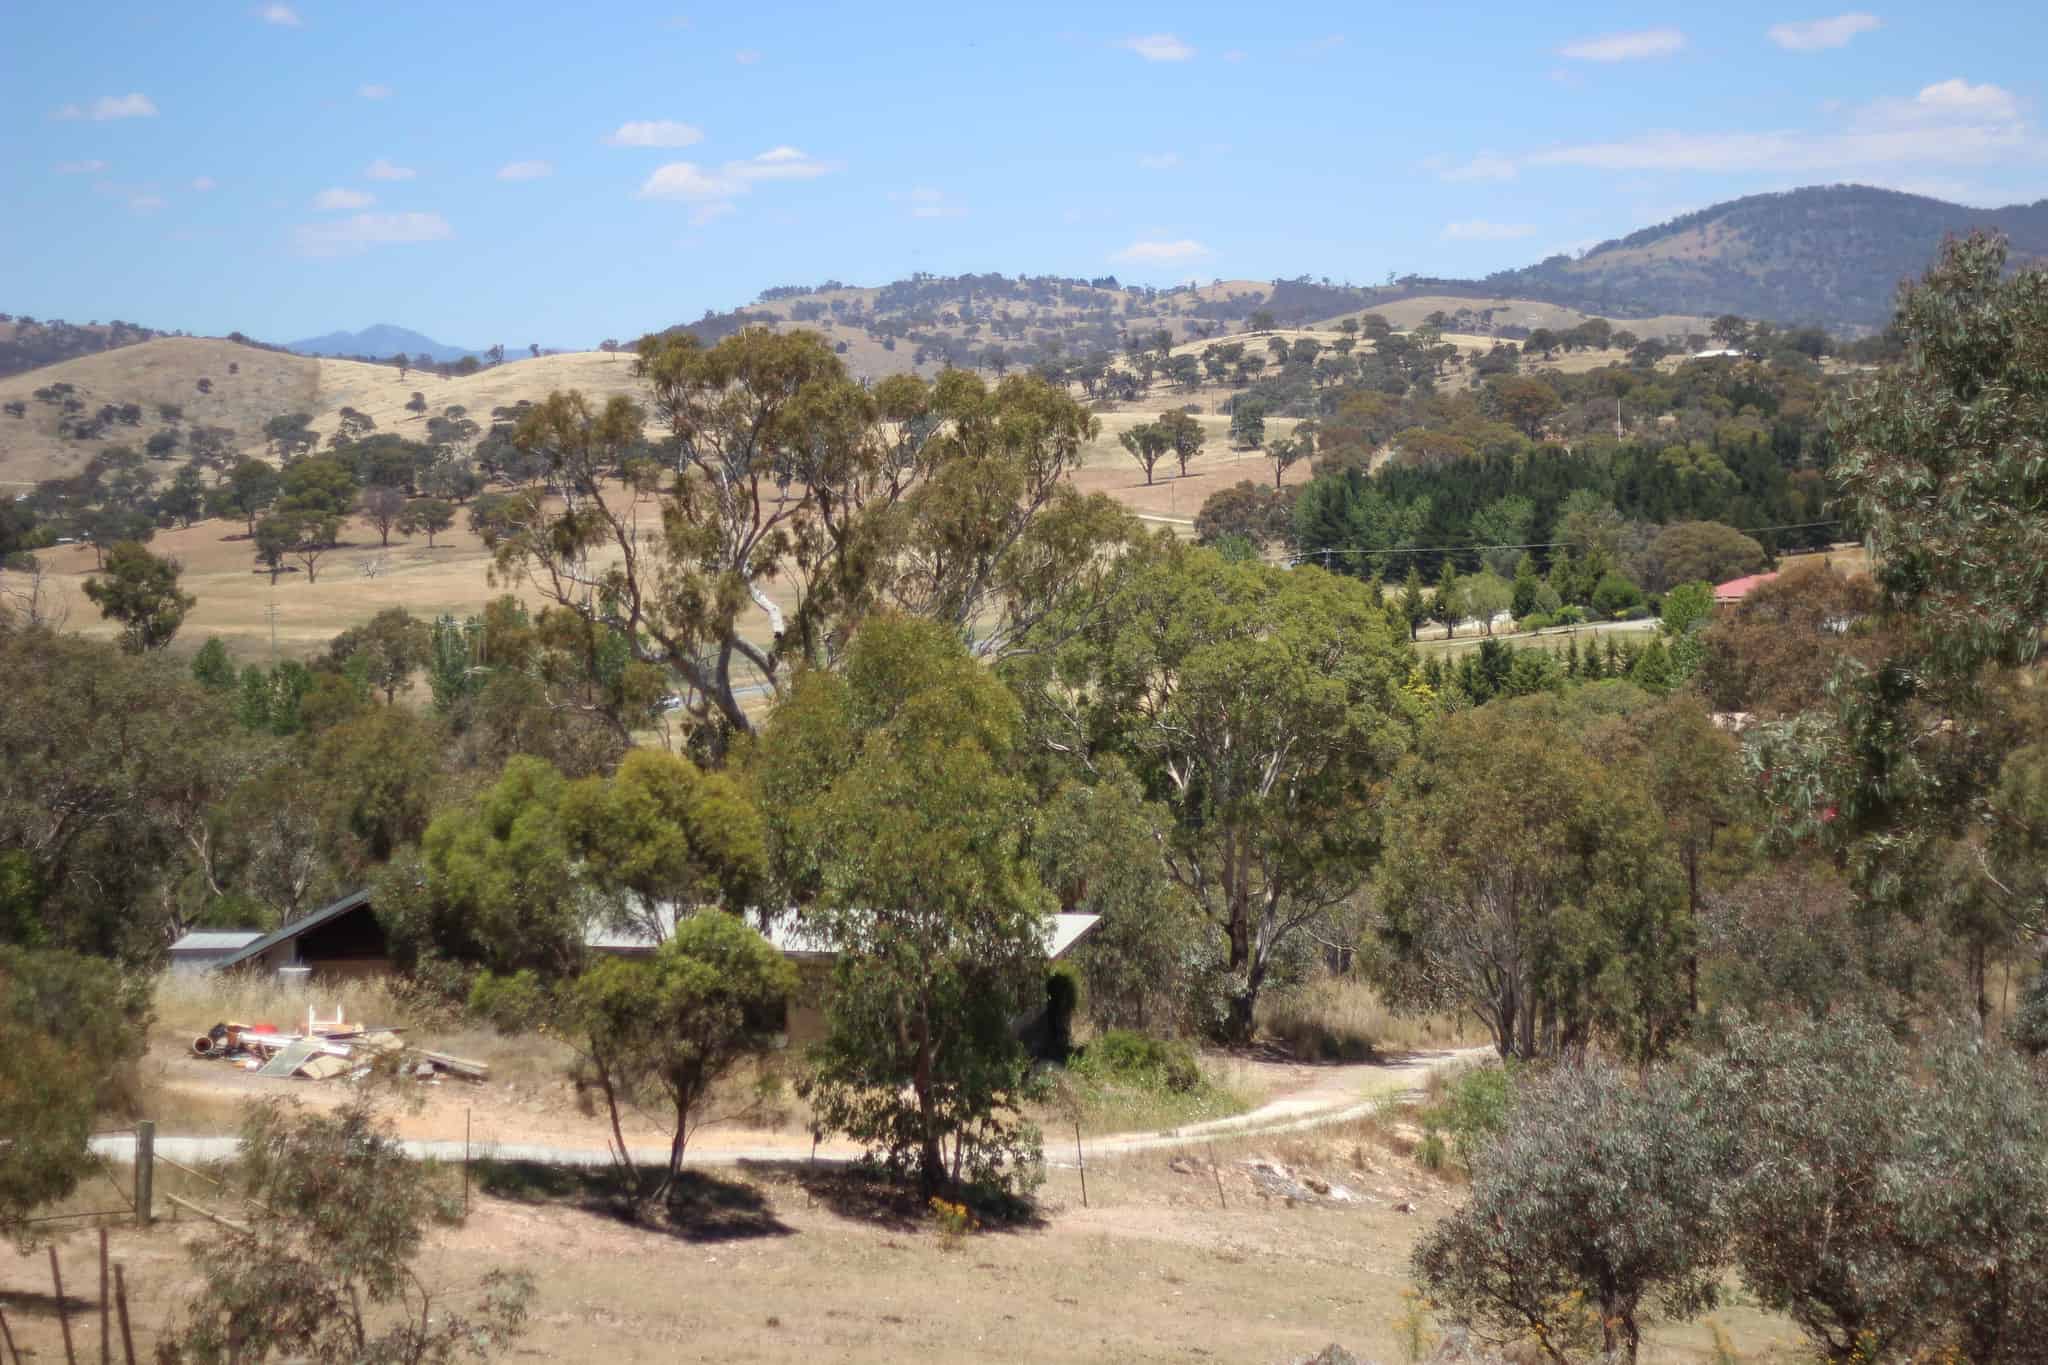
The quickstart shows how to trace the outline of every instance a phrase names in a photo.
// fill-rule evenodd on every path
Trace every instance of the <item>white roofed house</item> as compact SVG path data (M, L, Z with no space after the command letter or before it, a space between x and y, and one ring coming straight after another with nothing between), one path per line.
M785 1029L791 1043L811 1042L824 1035L823 1013L832 967L840 955L839 947L805 923L801 911L792 907L768 918L763 934L798 969L799 992L789 1003ZM652 953L673 929L676 914L674 906L665 904L635 916L632 928L594 929L585 942L594 951L633 956ZM1097 926L1099 915L1061 913L1048 917L1045 943L1048 961L1058 961L1080 943ZM761 929L761 917L749 914L748 921ZM1035 1017L1018 1021L1020 1028L1035 1021Z
M173 970L232 970L283 971L324 981L384 974L392 969L387 938L366 888L324 906L267 934L256 931L202 931L187 935L170 949ZM763 935L797 967L800 981L798 997L790 1002L787 1030L793 1042L811 1041L822 1034L824 1000L831 968L841 949L805 923L801 911L791 908L767 918ZM593 953L635 956L650 954L672 933L677 914L673 904L641 905L628 915L590 918L584 944ZM1047 918L1045 945L1048 960L1058 960L1079 944L1100 920L1096 915L1062 913ZM762 917L749 913L748 922L762 928Z

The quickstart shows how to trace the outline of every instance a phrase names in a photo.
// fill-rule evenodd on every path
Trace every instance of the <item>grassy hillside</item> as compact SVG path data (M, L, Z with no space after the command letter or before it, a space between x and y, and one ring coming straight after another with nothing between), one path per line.
M44 319L0 313L0 376L10 375L111 349L131 345L165 333L116 319L104 324L97 322L77 324L58 319Z
M261 424L280 413L311 410L320 404L320 361L218 340L162 337L0 379L0 483L26 484L72 473L105 446L120 443L141 449L150 436L165 429L189 430L200 425L234 430L239 446L261 448ZM108 405L136 404L142 410L136 422L115 420L102 431L83 437L63 433ZM25 406L21 417L4 405L18 402ZM179 415L167 418L163 406L170 405Z
M416 370L401 378L394 367L294 355L215 339L160 338L0 379L0 485L22 486L73 473L106 445L127 444L141 450L151 436L168 429L180 435L179 459L193 429L218 426L234 433L230 445L249 454L262 453L262 425L274 416L306 412L323 435L333 431L339 409L350 406L373 417L380 429L413 435L426 416L405 409L413 394L419 392L435 414L454 404L484 415L495 406L544 397L554 388L580 388L599 397L635 391L630 354L574 353L518 360L463 378L444 379ZM133 404L141 411L133 423L117 418L88 436L77 435L77 422L91 420L103 407ZM21 417L5 406L22 403Z

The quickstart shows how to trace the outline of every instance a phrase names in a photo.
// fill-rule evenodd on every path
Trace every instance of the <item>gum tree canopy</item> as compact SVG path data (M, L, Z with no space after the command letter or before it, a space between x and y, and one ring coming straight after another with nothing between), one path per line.
M501 575L525 578L545 599L628 642L635 658L673 674L691 720L748 734L754 727L742 704L757 688L780 698L800 664L834 662L859 620L880 605L895 605L972 636L977 654L999 658L1066 588L1101 572L1100 544L1126 534L1127 517L1102 495L1084 498L1062 480L1098 428L1082 406L1037 378L1012 375L991 390L972 374L951 370L932 383L901 375L863 389L818 335L749 329L706 349L688 334L643 341L636 371L647 382L660 445L648 444L649 409L620 396L598 408L578 392L553 394L523 417L515 440L538 459L559 503L537 486L513 497L488 533Z
M1258 994L1282 947L1360 889L1377 853L1372 810L1378 788L1410 742L1420 705L1404 688L1411 666L1406 645L1390 636L1385 614L1365 584L1305 566L1289 572L1261 564L1227 562L1214 552L1161 540L1124 558L1114 592L1092 607L1077 641L1047 660L1024 659L1012 673L1029 700L1042 743L1091 765L1101 753L1120 754L1151 796L1170 807L1176 824L1163 845L1169 868L1220 932L1235 985L1222 1031L1235 1040L1249 1040Z

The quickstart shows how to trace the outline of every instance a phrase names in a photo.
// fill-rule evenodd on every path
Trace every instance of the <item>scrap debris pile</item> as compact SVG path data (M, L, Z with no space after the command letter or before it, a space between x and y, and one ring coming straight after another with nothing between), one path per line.
M279 1078L298 1076L320 1081L337 1077L362 1078L379 1058L395 1053L415 1078L437 1083L443 1073L477 1081L488 1080L487 1064L407 1045L400 1039L401 1028L373 1027L346 1021L339 1005L332 1020L321 1020L309 1006L303 1033L283 1033L270 1023L247 1024L223 1021L193 1039L190 1049L197 1058L230 1062L264 1077Z

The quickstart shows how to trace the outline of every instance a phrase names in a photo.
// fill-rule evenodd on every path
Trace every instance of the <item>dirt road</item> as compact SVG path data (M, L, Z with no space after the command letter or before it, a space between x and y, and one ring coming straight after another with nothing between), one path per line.
M1081 1153L1089 1160L1227 1138L1286 1134L1363 1117L1389 1099L1420 1090L1432 1071L1468 1064L1490 1051L1484 1046L1407 1054L1387 1062L1301 1066L1268 1066L1277 1073L1276 1097L1246 1114L1160 1131L1127 1132L1084 1140ZM689 1146L686 1165L712 1167L787 1160L801 1155L838 1163L858 1158L862 1149L837 1140L812 1148L801 1134L748 1134L745 1140L720 1142L721 1134L709 1134ZM500 1140L468 1144L468 1156L568 1166L603 1166L612 1161L608 1148ZM154 1150L171 1160L191 1164L233 1159L238 1142L235 1137L158 1135ZM462 1140L407 1138L404 1148L417 1159L458 1160L466 1155ZM111 1159L129 1159L133 1139L126 1134L93 1139L94 1150ZM637 1163L666 1162L667 1145L635 1144L629 1149ZM1075 1165L1059 1150L1048 1162L1055 1167Z

